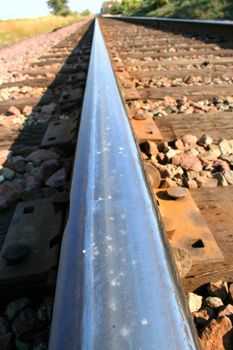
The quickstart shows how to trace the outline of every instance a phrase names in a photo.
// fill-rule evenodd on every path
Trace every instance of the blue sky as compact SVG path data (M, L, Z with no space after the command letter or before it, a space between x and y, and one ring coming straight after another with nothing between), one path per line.
M49 9L48 9L46 0L0 0L0 19L24 18L31 17L36 17L45 15L49 13ZM100 12L101 5L104 0L69 0L69 6L71 10L80 12L86 9L90 9L94 13Z

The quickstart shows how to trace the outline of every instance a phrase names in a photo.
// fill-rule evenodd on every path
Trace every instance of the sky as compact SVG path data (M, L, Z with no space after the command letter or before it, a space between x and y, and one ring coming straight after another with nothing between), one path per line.
M22 18L37 17L47 15L49 11L46 0L0 0L0 19L7 19ZM103 0L69 0L69 6L72 11L76 11L80 12L87 9L94 13L99 13Z

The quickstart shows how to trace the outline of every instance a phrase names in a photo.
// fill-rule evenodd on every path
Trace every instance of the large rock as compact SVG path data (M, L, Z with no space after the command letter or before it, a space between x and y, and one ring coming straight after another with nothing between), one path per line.
M221 153L222 156L228 156L232 154L233 154L233 140L231 140L233 139L229 140L224 139L219 142L219 146Z
M180 154L173 157L172 160L172 164L176 165L180 165L183 169L187 170L191 170L196 171L198 172L202 170L202 164L200 160L190 152L187 152Z
M33 107L28 105L26 105L23 109L22 113L27 116L31 114L33 109Z
M19 109L14 106L12 106L8 109L8 113L16 116L19 117L21 116L21 113Z
M175 146L177 150L184 151L185 150L185 146L181 139L177 139L175 142Z
M192 171L188 171L187 173L186 171L186 176L188 180L196 180L198 177L200 173L198 172Z
M199 155L199 151L195 148L194 147L190 149L190 153L195 156L198 156Z
M208 294L211 296L220 298L220 299L224 302L228 295L228 287L226 282L222 281L218 281L216 282L210 282L208 286L207 287Z
M14 178L15 174L15 172L11 169L6 167L2 167L0 170L0 174L7 180L12 180Z
M7 167L12 170L19 173L24 173L26 170L26 165L23 157L21 156L16 156L7 161L6 166Z
M226 161L232 166L233 166L233 155L228 155L230 156L221 156L221 160L222 159Z
M40 167L35 165L33 162L27 162L26 166L26 170L28 174L34 176L38 174L40 170Z
M191 314L192 313L199 311L202 305L202 303L203 297L194 293L190 292L189 294L188 292L188 303Z
M181 152L180 150L172 149L170 146L167 152L166 151L166 156L168 160L170 160L177 155L181 153Z
M197 141L197 137L192 135L186 134L188 135L184 135L181 139L184 145L185 149L185 150L189 150L194 147L196 146Z
M206 149L204 147L200 146L197 144L195 148L196 148L196 149L199 153L199 154L207 152L206 151Z
M50 104L46 105L43 106L41 110L42 113L52 114L55 110L56 108L56 103L52 102Z
M217 320L213 319L210 323L203 331L200 338L200 343L202 350L232 350L233 337L232 326L231 322L228 317L218 318Z
M233 185L233 172L232 170L228 170L224 172L224 176L226 180L228 183L228 184Z
M58 160L59 159L59 155L55 152L50 150L40 149L33 152L28 156L26 157L26 161L31 162L32 162L37 165L39 165L44 162L50 160L54 159Z
M66 183L66 179L67 175L65 170L66 169L62 168L57 171L50 177L48 179L45 184L50 187L57 188L61 187L62 186Z
M26 180L22 177L23 178L19 177L15 177L11 182L11 183L14 187L15 189L19 191L19 192L24 190L26 186Z
M22 146L20 147L20 146L18 147L12 151L13 155L14 156L16 156L21 155L19 156L25 157L29 156L32 152L36 151L38 148L34 146Z
M14 185L12 182L6 181L0 185L0 197L2 196L4 198L9 202L12 202L17 200L18 199L19 191Z
M172 178L176 175L182 175L184 174L184 170L179 166L178 166L171 164L167 164L166 167L169 173L169 177Z
M13 125L17 125L22 128L22 127L24 124L26 120L27 119L23 116L19 116L21 117L14 117L13 120Z
M8 304L5 312L7 317L9 321L11 321L24 309L31 304L31 300L28 298L21 298L16 300L15 300Z
M52 117L52 115L50 114L37 114L35 121L38 123L43 124L48 123Z
M207 297L205 300L205 305L210 307L213 308L218 308L222 306L223 306L223 304L222 300L218 297Z
M195 180L191 179L189 180L187 180L186 184L189 189L194 189L198 188L198 184Z
M206 326L211 320L212 319L214 318L215 314L214 310L208 307L203 307L205 308L201 308L199 311L195 312L192 314L194 318L195 324L202 326Z
M37 176L27 175L25 176L26 182L25 192L26 191L32 191L37 190L40 186L41 182L40 184L40 180Z
M176 100L173 98L169 96L165 96L164 99L164 106L167 107L172 107L176 106Z
M42 163L40 167L37 175L41 182L44 182L57 171L60 167L60 163L58 160L54 159L50 160L49 160Z
M4 127L13 127L15 123L14 122L14 121L16 117L13 115L12 115L5 117L5 118L3 121L2 119L0 125Z
M176 265L179 275L182 278L187 275L191 268L192 264L192 260L191 256L188 251L185 250L179 247L173 246L172 247L172 251L173 255ZM166 227L165 228L166 230Z
M227 306L223 307L223 309L218 313L218 317L222 317L226 316L230 318L229 319L231 320L232 323L233 319L233 305L229 304Z
M147 115L146 111L140 108L139 110L138 108L137 112L136 110L133 116L134 119L139 120L143 120L147 119Z
M211 144L208 151L205 152L198 155L200 156L198 156L200 159L212 161L218 160L216 159L221 156L221 152L219 146L214 144Z

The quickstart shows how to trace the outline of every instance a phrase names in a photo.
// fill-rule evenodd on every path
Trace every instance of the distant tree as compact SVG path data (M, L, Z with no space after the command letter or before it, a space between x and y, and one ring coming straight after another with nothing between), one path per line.
M86 9L80 13L82 16L89 16L90 14L90 10L88 9Z
M119 2L118 4L117 2L113 4L109 10L110 14L122 14L123 11L120 5L119 6Z
M57 15L66 16L70 14L71 12L68 5L68 0L48 0L47 3L48 7L51 9L53 14Z
M141 0L123 0L120 2L114 2L110 8L110 13L113 14L121 14L130 15L132 14L143 5Z
M168 0L143 0L142 2L143 4L148 6L149 5L153 5L154 9L160 8L161 7L170 3L172 3L172 1ZM179 0L176 1L179 2Z

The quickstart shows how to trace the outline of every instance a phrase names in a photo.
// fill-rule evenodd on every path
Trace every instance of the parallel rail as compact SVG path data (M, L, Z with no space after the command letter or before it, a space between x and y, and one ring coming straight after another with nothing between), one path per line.
M143 172L138 152L119 93L106 48L96 19L94 36L85 95L72 182L70 211L62 245L49 350L94 349L133 349L151 350L156 349L198 349L196 335L173 264L167 242L163 233L157 212L152 203L152 199Z
M113 16L107 15L106 17L124 21L145 24L153 27L159 29L170 30L168 31L178 30L182 32L202 34L203 36L208 35L215 37L221 37L225 39L232 39L233 31L233 22L229 21L220 21L198 20L193 20L170 18L150 17L146 17L130 16L132 17L124 16Z

